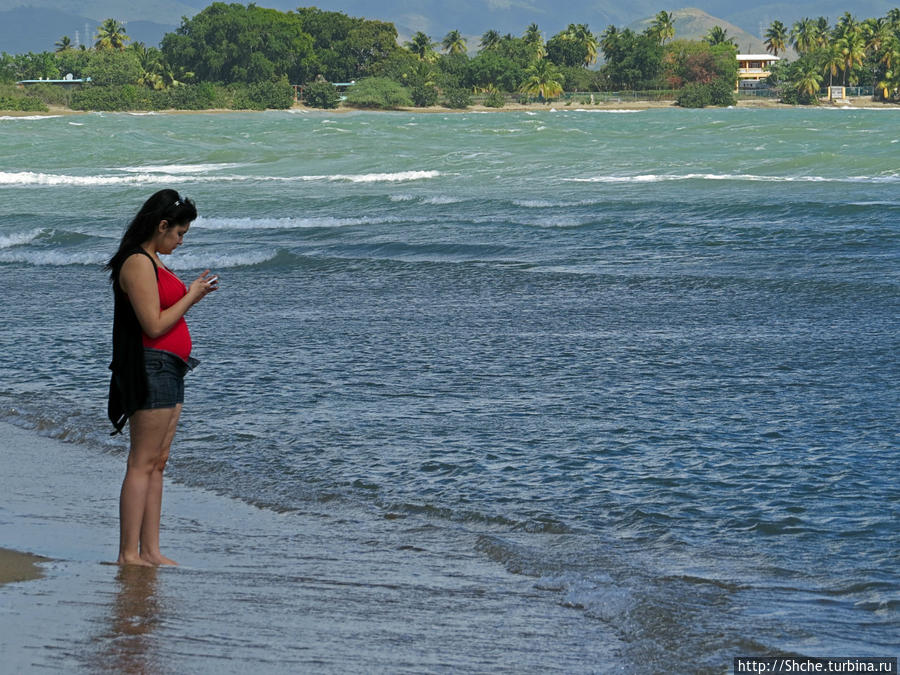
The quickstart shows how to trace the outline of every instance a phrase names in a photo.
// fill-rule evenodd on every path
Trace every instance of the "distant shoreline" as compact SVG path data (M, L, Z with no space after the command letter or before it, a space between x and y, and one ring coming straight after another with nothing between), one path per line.
M494 108L481 105L473 105L463 110L439 106L425 107L404 107L392 110L366 109L343 107L332 109L311 108L296 103L290 110L309 112L344 113L363 111L380 112L401 112L431 114L471 113L534 112L557 110L624 111L635 111L659 109L692 109L678 107L674 101L622 101L594 103L554 103L508 104L501 108ZM803 106L783 103L769 99L740 99L734 108L754 109L823 108L868 109L900 109L900 104L875 101L867 96L851 98L840 102L823 101L817 106ZM77 115L114 111L77 111L61 106L49 106L49 111L0 111L0 116L14 117L41 116ZM138 110L114 112L130 113L177 114L242 113L259 111L224 109L184 110L171 109L167 110L144 111Z

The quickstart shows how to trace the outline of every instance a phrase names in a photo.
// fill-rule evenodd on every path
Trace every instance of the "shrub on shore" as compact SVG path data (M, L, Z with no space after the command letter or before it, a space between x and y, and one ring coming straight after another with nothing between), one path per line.
M140 88L133 85L121 85L117 86L96 86L86 87L72 94L70 106L73 110L90 111L157 110L166 107L155 97L151 98L152 90Z
M116 86L91 86L72 92L69 105L72 109L85 111L178 110L232 109L243 110L286 109L293 105L293 91L286 82L266 83L247 85L230 85L226 87L205 83L177 86L162 91L131 84Z
M414 104L407 89L398 83L387 78L374 77L361 80L348 90L345 102L348 106L360 108L382 109L389 110L404 107L410 107Z
M227 108L227 98L223 88L209 83L198 83L200 84L178 86L165 90L169 97L169 108L181 110L197 110L218 109Z
M439 96L437 89L433 86L428 84L415 84L410 90L413 103L418 107L429 107L436 104Z
M235 93L230 108L243 110L287 109L293 105L293 90L286 79L275 82L266 81L237 86L233 89Z
M33 96L14 96L0 95L0 110L7 111L34 112L47 112L49 109L45 103L38 98Z
M464 109L469 107L472 103L472 96L468 90L461 88L454 88L446 90L444 103L448 108L457 109Z
M306 106L315 108L328 109L333 109L338 107L340 103L340 95L337 89L333 84L326 82L314 82L305 86L303 90L303 101Z
M490 92L484 102L485 107L498 108L503 108L506 102L504 96L497 90Z
M691 108L700 108L708 106L731 106L736 105L736 97L733 90L726 81L720 79L709 83L690 83L684 86L679 92L676 102L680 107Z
M49 84L38 84L34 85L29 85L25 95L36 98L48 105L68 106L71 97L72 91L61 87Z

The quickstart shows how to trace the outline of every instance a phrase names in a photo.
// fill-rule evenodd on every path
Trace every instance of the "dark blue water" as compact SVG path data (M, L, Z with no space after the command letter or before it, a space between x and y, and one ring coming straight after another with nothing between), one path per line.
M0 279L4 292L0 405L5 419L113 450L103 420L111 299L100 269L128 217L148 193L170 183L197 200L201 215L170 263L187 278L209 266L221 274L223 289L188 315L200 368L191 375L184 422L171 467L171 477L279 511L335 502L471 534L474 549L515 573L532 576L543 597L610 626L629 646L622 662L662 668L667 658L719 671L740 653L892 655L898 647L898 354L900 170L896 114L869 111L731 110L694 112L667 110L625 115L578 113L418 116L414 115L78 117L83 141L53 168L48 137L71 133L70 119L4 122L0 134L34 134L35 148L3 158L0 170ZM98 134L112 134L111 155L83 161ZM178 138L179 157L167 159L170 139Z

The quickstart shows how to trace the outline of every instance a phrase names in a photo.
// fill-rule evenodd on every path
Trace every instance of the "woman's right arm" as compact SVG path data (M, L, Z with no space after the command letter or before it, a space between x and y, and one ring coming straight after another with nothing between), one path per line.
M128 296L143 331L149 338L156 338L166 334L191 307L209 292L202 283L193 282L184 297L168 308L161 310L156 273L153 263L146 255L135 254L128 257L123 264L119 276L119 285Z

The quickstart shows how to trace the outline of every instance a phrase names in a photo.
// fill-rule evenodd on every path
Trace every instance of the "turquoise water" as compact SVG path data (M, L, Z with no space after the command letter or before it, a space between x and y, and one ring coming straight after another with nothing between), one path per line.
M534 595L521 602L563 606L582 622L585 642L603 630L622 645L600 666L586 644L567 644L567 670L658 671L662 666L723 672L741 654L896 655L900 630L897 350L900 295L900 110L815 109L594 112L565 109L535 113L373 114L86 115L0 121L0 281L5 294L0 329L0 418L106 452L123 453L122 439L109 439L104 409L112 299L101 270L128 220L152 191L173 186L196 201L201 215L169 264L187 279L208 267L221 274L222 289L188 315L200 368L189 377L186 409L169 476L278 513L338 507L428 526L429 550L450 559L469 554L513 577L531 579ZM477 653L457 667L479 670Z

